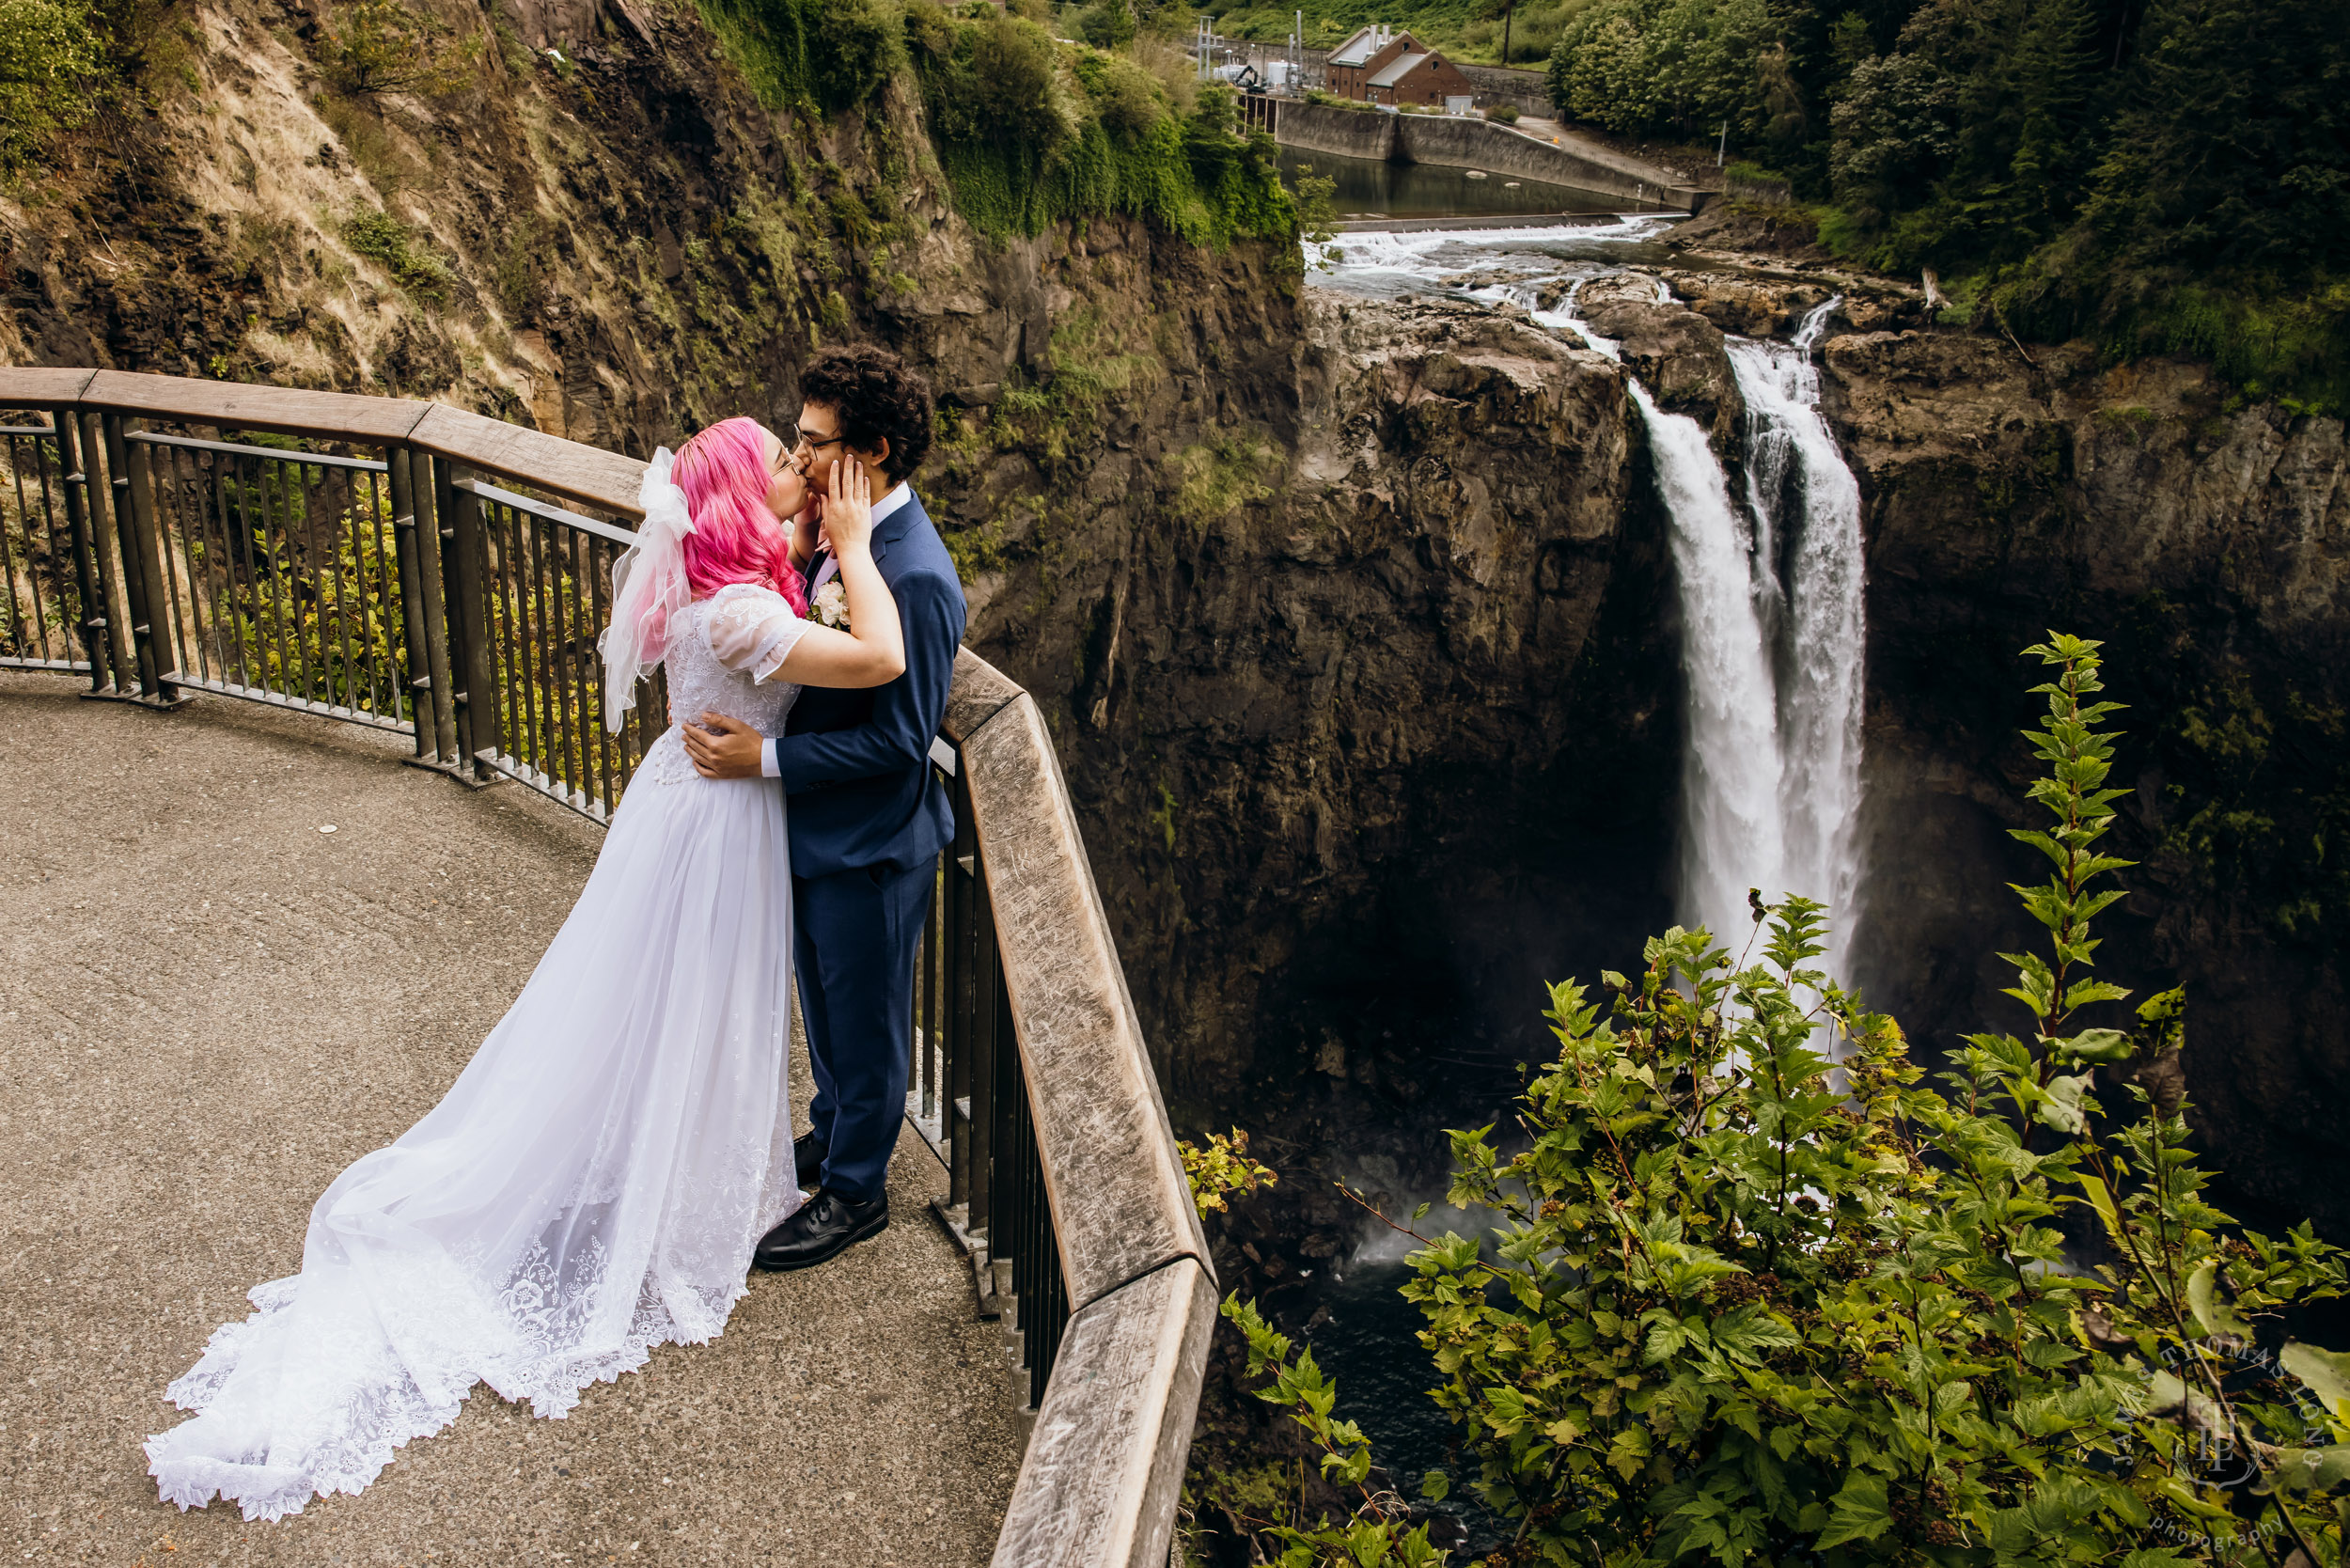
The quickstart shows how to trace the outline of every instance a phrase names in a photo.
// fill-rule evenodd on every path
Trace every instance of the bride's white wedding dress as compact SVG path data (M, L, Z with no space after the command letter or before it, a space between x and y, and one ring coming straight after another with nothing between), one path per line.
M253 1289L254 1316L222 1326L167 1397L198 1415L145 1445L162 1497L186 1508L222 1495L254 1520L299 1512L314 1493L359 1492L405 1442L448 1425L477 1381L548 1418L568 1413L585 1387L642 1366L654 1343L710 1341L742 1294L757 1238L798 1206L786 1087L791 894L782 793L765 779L710 781L695 773L674 726L652 745L625 794L585 891L520 996L438 1105L398 1140L350 1166L313 1207L300 1273ZM666 663L674 714L718 711L775 735L799 688L753 679L777 666L805 626L781 597L739 584L689 606L671 632Z

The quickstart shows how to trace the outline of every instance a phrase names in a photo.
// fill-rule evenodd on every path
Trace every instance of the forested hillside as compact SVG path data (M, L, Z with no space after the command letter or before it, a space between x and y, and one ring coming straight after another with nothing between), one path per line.
M1595 0L1573 18L1551 60L1553 93L1571 115L1622 132L1713 138L1726 126L1734 149L1794 180L1798 196L1814 202L1825 243L1891 272L1939 268L1954 296L2014 335L2055 341L2087 336L2120 356L2181 350L2210 357L2246 390L2338 409L2350 401L2350 32L2340 6L2312 0L1863 0L1850 7L1802 0Z
M1726 133L1731 161L1789 179L1827 247L1875 268L1913 274L1927 267L1982 325L2029 340L2093 339L2115 359L2178 351L2210 358L2243 392L2340 412L2350 402L2350 15L2335 0L1539 0L1511 6L1514 60L1547 64L1553 96L1569 118L1625 134L1714 145ZM1328 43L1371 19L1409 26L1469 59L1496 59L1506 0L1305 0L1308 42ZM1211 0L1229 34L1277 38L1290 31L1292 8Z

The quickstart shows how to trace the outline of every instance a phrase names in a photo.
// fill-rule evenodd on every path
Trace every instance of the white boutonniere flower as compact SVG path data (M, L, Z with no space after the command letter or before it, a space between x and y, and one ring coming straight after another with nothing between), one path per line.
M844 584L836 578L817 588L810 602L811 614L820 624L846 632L851 626Z

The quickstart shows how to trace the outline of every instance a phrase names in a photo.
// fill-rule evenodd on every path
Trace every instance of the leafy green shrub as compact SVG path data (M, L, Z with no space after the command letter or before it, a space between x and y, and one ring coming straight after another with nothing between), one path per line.
M1703 930L1651 939L1637 975L1603 974L1606 1010L1572 980L1554 987L1549 1015L1560 1049L1521 1096L1522 1152L1504 1158L1486 1129L1454 1133L1451 1203L1492 1217L1492 1246L1453 1233L1428 1243L1406 1287L1484 1499L1521 1527L1490 1564L1817 1563L1822 1564L2340 1564L2350 1498L2350 1358L2288 1338L2287 1309L2350 1290L2342 1254L2300 1226L2280 1239L2241 1231L2205 1200L2183 1111L2184 999L2173 990L2099 1023L2129 993L2092 975L2093 918L2123 894L2098 882L2127 864L2096 852L2115 801L2095 643L2057 635L2029 651L2056 669L2034 745L2047 771L2029 791L2053 822L2014 835L2052 863L2047 880L2017 891L2048 937L2046 952L2005 955L2032 1024L2026 1034L1973 1034L1931 1090L1899 1031L1809 965L1823 952L1821 906L1797 897L1768 912L1760 963L1736 961ZM1369 1463L1360 1431L1332 1420L1328 1380L1236 1299L1225 1309L1249 1337L1251 1364L1323 1450L1325 1475L1359 1481ZM1294 1564L1416 1560L1390 1510L1367 1508L1342 1526L1287 1534Z
M384 212L367 209L347 219L341 227L342 238L354 253L382 264L399 286L420 300L436 304L445 300L455 276L446 261L419 243L409 229Z
M1484 112L1484 117L1487 120L1504 124L1515 124L1522 116L1514 102L1505 101L1490 106Z
M705 20L764 103L776 110L801 104L831 113L869 102L905 61L906 18L894 0L698 0Z
M1079 14L1077 21L1078 37L1088 43L1102 50L1116 50L1131 43L1136 33L1136 19L1125 0L1098 0Z
M1148 136L1171 112L1155 81L1137 62L1123 54L1095 53L1077 59L1073 68L1077 80L1084 86L1104 130L1131 143Z
M1209 1134L1205 1148L1183 1140L1177 1147L1199 1215L1228 1210L1230 1197L1243 1195L1277 1183L1277 1174L1247 1154L1248 1135L1235 1126L1229 1135Z
M42 150L54 135L83 124L92 108L87 81L104 69L104 41L89 6L82 0L0 0L0 173L12 170Z
M1229 88L1201 88L1193 112L1182 115L1165 84L1133 56L1055 41L1043 29L1010 14L975 7L961 15L923 4L909 12L908 31L938 154L961 212L980 230L995 234L1036 234L1057 220L1112 212L1144 216L1195 243L1222 244L1238 236L1282 237L1294 231L1294 210L1280 184L1271 139L1241 137Z

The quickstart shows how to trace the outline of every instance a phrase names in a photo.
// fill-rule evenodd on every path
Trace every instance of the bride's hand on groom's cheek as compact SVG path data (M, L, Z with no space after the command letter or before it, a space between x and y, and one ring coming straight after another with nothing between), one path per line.
M711 778L738 778L760 776L764 737L741 720L713 712L704 712L697 720L682 726L682 741L697 772Z

